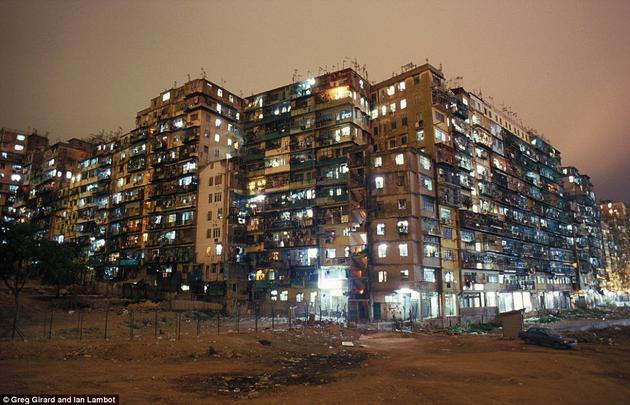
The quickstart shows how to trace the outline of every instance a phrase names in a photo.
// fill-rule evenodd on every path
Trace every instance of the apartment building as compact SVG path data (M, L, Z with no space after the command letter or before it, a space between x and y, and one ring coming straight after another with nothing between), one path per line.
M14 130L6 128L0 128L0 223L5 223L15 221L18 215L15 206L17 199L18 193L23 181L23 176L22 172L28 153L32 151L39 151L48 146L48 138L33 133L29 135L24 131Z
M605 268L607 275L607 281L606 286L609 291L625 291L626 297L630 291L630 210L625 202L602 201L600 206L602 221L602 230L604 243L605 261Z
M328 316L345 312L352 319L366 319L369 315L367 267L366 158L370 144L369 123L369 83L352 70L347 69L291 84L250 97L245 108L243 164L247 173L245 205L248 243L245 252L253 285L251 293L254 302L276 301L317 310Z
M479 95L459 87L449 88L440 67L408 65L390 79L371 84L350 68L295 82L243 99L203 78L163 91L136 115L136 129L113 140L92 145L73 140L27 156L22 171L28 192L17 206L25 218L39 224L50 239L80 241L96 278L127 281L160 291L194 295L232 308L239 303L273 306L353 320L485 321L504 311L568 308L576 297L596 294L614 269L623 267L623 237L610 218L606 224L603 247L595 196L588 177L571 167L562 167L559 151L509 113ZM627 220L624 206L611 205L607 211ZM607 274L602 273L602 247L611 259Z
M231 223L236 182L231 161L242 144L239 125L242 100L221 87L204 79L196 79L162 93L151 101L151 105L137 114L135 130L123 137L114 158L112 213L110 232L116 242L110 251L109 260L113 267L143 268L143 275L153 286L166 291L188 291L212 294L216 299L224 300L226 292L224 273L232 264L232 247L227 247L234 227ZM235 188L226 190L222 183Z
M372 86L371 103L372 130L374 139L374 151L372 158L371 188L375 206L371 213L370 231L371 239L371 280L375 293L373 306L375 319L408 318L423 320L457 315L457 295L460 291L459 257L457 238L457 209L467 202L465 196L470 193L460 184L460 170L454 158L453 139L449 134L449 118L454 97L446 88L443 73L427 63L421 67L409 67L399 75Z
M578 298L586 303L598 297L595 292L604 286L599 284L605 281L603 243L600 209L589 175L581 174L576 167L564 167L562 170L564 195L567 200L572 217L571 219L574 238L575 265L577 274L576 278L578 293Z
M67 208L67 200L60 197L68 192L73 174L77 169L80 162L93 154L94 144L73 137L66 142L58 142L42 150L38 149L28 153L23 169L24 190L21 191L15 206L19 217L36 225L40 230L41 237L62 242L65 236L63 232L66 218L63 213Z

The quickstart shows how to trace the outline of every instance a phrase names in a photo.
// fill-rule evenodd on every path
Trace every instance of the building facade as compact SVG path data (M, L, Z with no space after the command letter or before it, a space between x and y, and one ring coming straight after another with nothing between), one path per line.
M164 91L136 115L136 127L128 133L94 145L74 140L26 156L22 170L26 193L16 206L23 218L39 225L48 239L77 241L83 245L94 278L127 282L157 291L194 296L233 308L239 303L257 307L268 305L350 320L485 321L504 311L569 308L582 291L600 292L611 275L603 271L602 249L611 257L609 268L623 268L625 240L610 218L603 243L592 183L574 168L561 166L560 152L521 122L483 97L460 87L448 87L441 69L426 65L404 67L398 75L379 83L370 83L351 68L275 88L244 99L203 78Z
M625 202L602 201L600 205L603 234L607 279L606 288L612 291L624 291L627 297L630 293L630 210Z
M0 128L0 223L6 223L15 221L18 216L15 206L17 202L19 191L23 183L23 169L29 152L34 153L37 151L41 151L48 146L48 140L46 137L33 133L29 135L26 132L4 128Z

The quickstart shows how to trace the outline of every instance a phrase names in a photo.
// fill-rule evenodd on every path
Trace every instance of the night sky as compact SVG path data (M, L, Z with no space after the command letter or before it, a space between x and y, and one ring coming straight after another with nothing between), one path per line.
M317 74L320 67L340 64L345 57L355 58L367 66L372 82L386 79L408 62L442 64L446 78L463 77L464 86L492 97L496 106L507 105L529 126L544 134L562 152L564 165L573 165L592 177L599 199L630 200L630 10L630 1L381 1L110 1L1 1L0 6L0 57L1 61L0 126L22 129L37 128L40 134L49 130L51 141L85 136L103 129L132 129L136 113L163 90L186 81L187 74L196 79L204 67L208 78L243 96L289 83L296 68L303 78Z

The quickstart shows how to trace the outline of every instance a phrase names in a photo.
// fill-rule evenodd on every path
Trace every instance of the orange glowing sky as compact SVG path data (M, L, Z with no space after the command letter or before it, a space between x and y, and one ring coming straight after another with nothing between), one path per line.
M482 89L484 96L492 96L496 105L508 105L530 126L545 134L562 153L564 165L575 165L583 172L591 175L600 199L624 199L630 202L630 109L627 96L630 92L630 1L366 1L190 1L5 1L0 2L0 49L2 85L0 89L0 126L23 129L36 128L42 133L48 131L52 140L86 136L101 129L132 128L136 112L148 105L149 99L176 82L182 84L188 75L199 77L202 66L210 79L244 96L290 82L295 68L304 76L317 73L320 66L338 64L347 56L367 65L370 81L386 79L408 62L442 64L447 78L463 76L466 89Z

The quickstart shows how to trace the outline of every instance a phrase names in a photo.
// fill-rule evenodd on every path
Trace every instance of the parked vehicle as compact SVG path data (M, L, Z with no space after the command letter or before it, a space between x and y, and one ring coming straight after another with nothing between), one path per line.
M526 343L552 347L558 349L568 349L573 348L577 345L577 341L575 339L564 336L555 331L548 328L535 327L531 327L526 331L521 331L518 336Z

